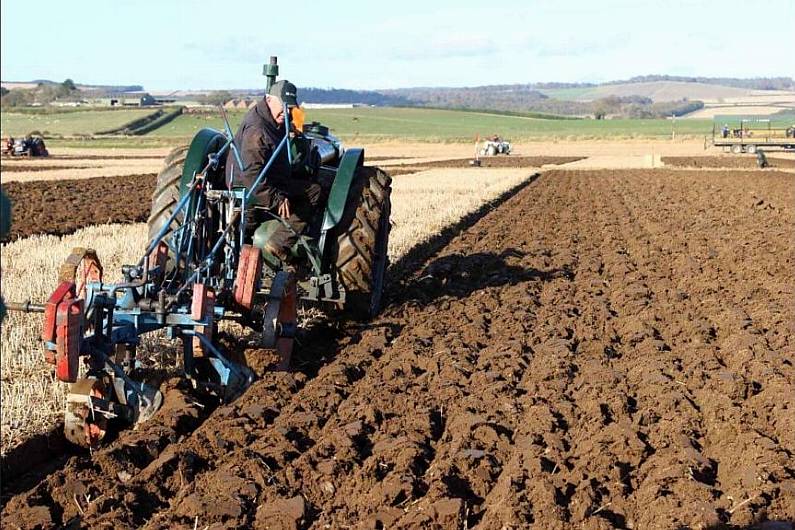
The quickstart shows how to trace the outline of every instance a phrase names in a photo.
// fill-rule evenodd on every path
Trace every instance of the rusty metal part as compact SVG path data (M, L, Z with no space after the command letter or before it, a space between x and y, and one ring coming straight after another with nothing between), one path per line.
M70 391L67 398L64 427L64 433L67 440L81 447L93 448L97 447L104 437L107 431L107 422L114 415L108 406L109 391L102 380L94 377L88 377L77 381L70 386Z
M85 298L86 288L86 283L91 282L102 281L103 271L100 261L95 250L79 247L75 247L62 265L59 271L59 282L73 282L76 287L76 296L79 298Z
M75 297L75 285L70 281L62 281L49 297L47 302L43 307L44 316L42 326L41 338L45 343L45 361L55 366L55 372L58 379L65 382L72 382L76 381L78 373L81 336L83 328L83 319L84 301Z
M281 271L274 278L268 298L263 319L263 324L261 340L261 347L268 349L275 350L278 354L280 360L276 369L282 371L288 370L294 343L295 330L297 326L297 297L296 280L292 273Z
M72 383L77 380L79 368L79 359L83 328L83 309L84 299L71 299L60 303L57 308L56 317L56 328L55 371L56 376L60 381Z
M212 341L215 329L215 312L214 312L216 296L213 289L203 284L196 283L193 287L193 293L191 309L191 319L199 321L203 320L209 323L203 326L196 326L196 331ZM193 337L193 356L200 357L206 356L206 345L197 337Z
M75 299L75 284L71 281L59 282L59 284L50 296L44 307L44 319L41 336L41 339L46 342L55 342L56 336L56 317L58 305L67 300Z
M262 270L263 259L261 250L253 245L243 245L241 250L239 263L236 277L235 294L235 301L242 307L248 310L252 308L255 293L257 289Z

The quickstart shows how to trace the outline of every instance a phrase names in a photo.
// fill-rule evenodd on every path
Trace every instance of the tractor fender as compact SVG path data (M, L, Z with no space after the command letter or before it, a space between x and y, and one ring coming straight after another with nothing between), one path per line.
M357 169L363 165L364 159L364 150L359 148L353 148L345 151L340 162L330 191L329 196L325 210L321 232L326 232L337 225L341 219L345 210L352 182Z
M186 157L180 182L180 196L184 196L187 192L187 188L194 175L202 170L208 162L208 156L212 153L219 151L223 146L226 141L224 134L219 131L209 128L202 128L194 137L189 147Z

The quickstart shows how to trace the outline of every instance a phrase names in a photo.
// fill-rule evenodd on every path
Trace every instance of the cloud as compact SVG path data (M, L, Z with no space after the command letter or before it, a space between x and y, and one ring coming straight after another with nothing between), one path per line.
M230 63L261 64L267 61L270 55L291 55L301 51L294 44L282 42L272 42L266 41L259 37L239 37L235 36L216 40L202 40L186 42L183 46L183 50L191 54L196 55L211 63Z
M622 33L616 33L584 38L580 36L570 35L560 35L541 41L528 39L528 47L539 57L576 57L601 54L618 50L631 45L631 35Z
M416 44L393 47L388 52L389 58L399 60L413 60L464 58L481 57L495 54L500 50L494 40L484 35L477 36L469 35L452 35L434 36L428 42L421 39L413 40Z

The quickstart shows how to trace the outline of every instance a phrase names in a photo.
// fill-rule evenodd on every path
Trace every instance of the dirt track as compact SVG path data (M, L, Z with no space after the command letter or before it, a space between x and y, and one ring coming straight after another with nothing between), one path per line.
M454 239L391 291L391 306L381 319L362 329L310 328L295 374L266 374L236 403L210 412L171 390L159 419L140 431L126 433L90 460L77 457L4 507L3 526L61 525L71 520L85 527L215 528L250 526L264 528L464 528L701 528L725 522L744 526L758 520L795 519L795 381L792 300L793 238L795 191L792 174L724 172L656 171L549 172Z
M152 193L155 185L156 175L147 174L117 177L102 177L86 179L21 182L10 182L3 185L3 190L12 201L12 227L6 239L11 240L37 234L65 235L92 224L136 222L145 221L150 211Z

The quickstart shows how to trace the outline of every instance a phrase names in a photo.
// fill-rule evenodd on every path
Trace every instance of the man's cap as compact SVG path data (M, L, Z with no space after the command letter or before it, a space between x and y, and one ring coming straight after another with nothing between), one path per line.
M286 80L280 80L272 85L272 86L268 93L279 98L289 107L293 107L298 106L297 97L297 89L295 85Z

